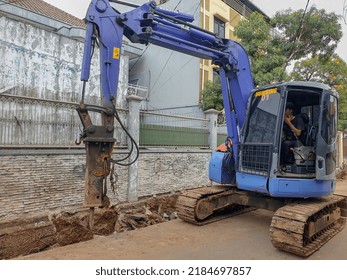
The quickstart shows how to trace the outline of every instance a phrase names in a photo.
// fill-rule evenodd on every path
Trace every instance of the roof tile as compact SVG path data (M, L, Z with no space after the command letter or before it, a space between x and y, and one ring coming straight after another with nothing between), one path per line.
M81 27L85 28L85 24L83 20L76 17L42 0L8 0L9 3L26 9L31 11L48 17L65 23L74 26Z

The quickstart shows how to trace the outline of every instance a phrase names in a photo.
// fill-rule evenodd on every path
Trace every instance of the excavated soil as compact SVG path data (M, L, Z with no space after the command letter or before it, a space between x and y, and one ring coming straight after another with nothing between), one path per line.
M168 194L149 198L145 198L133 203L120 204L107 209L95 209L93 231L89 227L89 210L81 209L73 209L63 212L32 217L25 217L13 220L5 220L0 223L0 259L7 259L38 252L52 248L71 244L92 239L96 235L108 235L132 230L145 227L178 218L175 209L175 205L177 200L178 194Z
M116 236L128 231L130 235L132 230L142 228L171 220L176 219L177 215L175 208L176 203L179 193L163 195L144 199L134 203L119 204L108 209L95 209L95 222L93 231L89 230L88 221L89 210L81 209L77 209L49 215L47 214L39 217L35 217L4 221L0 223L0 259L8 259L23 256L42 251L48 251L43 253L49 254L48 249L56 247L61 247L54 250L55 258L58 249L64 250L62 246L92 239L97 236L104 235ZM343 195L347 195L347 182L344 176L340 176L345 179L339 179L337 183L337 193ZM91 251L99 250L100 252L106 249L92 247ZM170 230L165 234L174 238L170 233L172 230L169 225ZM84 243L83 248L88 245L94 243ZM195 229L199 232L195 234L201 234L200 229ZM77 258L82 258L87 257L82 255ZM182 227L185 224L179 223ZM238 231L237 226L234 230ZM173 223L175 227L178 225Z

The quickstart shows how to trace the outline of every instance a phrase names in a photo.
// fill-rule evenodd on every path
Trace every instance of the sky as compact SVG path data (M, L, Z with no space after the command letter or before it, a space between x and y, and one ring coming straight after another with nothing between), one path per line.
M304 9L308 0L283 0L279 1L269 0L249 0L253 3L270 17L274 15L278 11L284 10L290 8L294 10ZM92 1L88 0L77 0L73 1L69 0L43 0L75 16L80 18L84 18L89 4ZM342 17L344 12L344 7L345 1L347 7L347 0L309 0L309 7L315 5L319 9L324 9L328 12L334 12ZM337 49L337 53L347 62L347 25L341 17L340 21L342 28L343 32L343 36L339 44ZM185 1L190 1L188 0L182 0Z

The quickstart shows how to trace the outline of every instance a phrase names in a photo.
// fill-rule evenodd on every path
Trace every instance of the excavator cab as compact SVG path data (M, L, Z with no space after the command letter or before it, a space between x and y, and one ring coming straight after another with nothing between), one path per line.
M338 232L344 228L346 212L346 197L339 195L332 195L335 189L337 114L338 95L326 85L309 82L289 82L258 88L252 91L248 100L244 126L240 129L239 139L233 142L234 149L229 148L225 151L217 151L213 153L210 163L210 178L216 179L219 184L210 187L188 191L180 196L177 201L179 217L184 220L199 225L218 218L225 211L225 216L239 214L251 207L274 211L270 229L270 238L274 247L306 258L320 248ZM288 162L283 156L283 150L286 146L283 139L284 122L292 129L297 137L288 147L292 155L292 161ZM298 128L301 119L300 133L293 128L294 118L288 113L291 109L297 118L296 124ZM237 150L236 157L229 156ZM285 114L292 122L285 121ZM235 150L234 143L240 140ZM235 158L234 162L229 159Z
M336 145L337 125L337 107L338 95L327 86L319 83L305 82L289 82L255 89L251 94L248 103L246 121L241 131L237 160L232 165L234 171L226 166L223 155L216 153L211 157L210 169L216 168L220 162L220 175L216 176L212 171L212 180L216 179L218 183L231 183L235 182L234 175L239 189L254 191L276 197L318 197L330 194L335 190ZM302 126L301 135L292 141L290 146L286 147L284 136L284 120L285 110L288 103L293 104L293 114L302 120ZM292 158L289 162L285 160L283 153L284 148L289 148ZM225 178L232 178L226 182Z

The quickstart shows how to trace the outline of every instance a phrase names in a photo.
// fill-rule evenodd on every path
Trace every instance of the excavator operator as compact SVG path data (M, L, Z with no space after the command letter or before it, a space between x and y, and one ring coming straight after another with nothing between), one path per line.
M281 153L281 162L284 163L294 164L294 155L291 148L298 146L303 146L302 141L303 131L305 127L304 122L301 116L293 114L294 106L293 102L287 102L285 112L283 128L283 135Z

